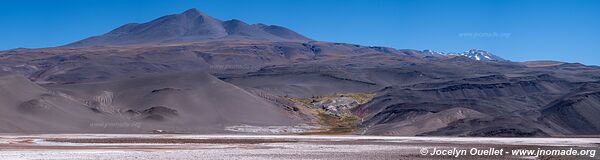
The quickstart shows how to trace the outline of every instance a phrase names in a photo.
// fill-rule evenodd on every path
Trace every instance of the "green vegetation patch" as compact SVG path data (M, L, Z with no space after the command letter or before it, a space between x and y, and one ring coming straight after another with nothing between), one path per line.
M316 132L306 133L304 134L347 134L352 133L358 130L358 124L360 121L360 117L356 116L349 110L343 110L341 116L335 116L327 113L324 109L318 108L313 106L313 103L330 100L341 97L348 97L356 100L359 104L363 104L367 103L373 99L377 95L374 93L337 93L333 95L315 96L307 98L289 98L290 100L314 111L314 116L316 117L319 124L325 126L329 127L325 130L320 132Z

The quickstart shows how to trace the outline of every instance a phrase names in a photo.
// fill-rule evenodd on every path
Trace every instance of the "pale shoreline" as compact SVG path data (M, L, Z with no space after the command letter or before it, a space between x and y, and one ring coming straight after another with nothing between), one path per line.
M462 137L404 137L382 136L344 136L334 135L330 136L316 135L194 135L172 134L0 134L0 157L8 159L366 159L445 159L453 157L423 155L419 154L419 150L438 148L446 149L455 148L465 149L473 147L477 148L530 149L540 148L551 149L567 149L571 148L584 149L597 149L600 145L600 138L484 138ZM507 156L497 157L463 156L464 159L486 159L490 158L513 159L530 159L530 156ZM588 159L592 157L545 157L560 159L568 158L579 159Z

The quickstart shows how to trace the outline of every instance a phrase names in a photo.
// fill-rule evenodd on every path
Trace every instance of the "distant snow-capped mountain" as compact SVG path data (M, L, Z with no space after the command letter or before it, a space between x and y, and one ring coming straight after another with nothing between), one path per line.
M471 49L471 50L460 53L455 53L451 52L447 53L443 52L438 52L430 50L426 50L422 51L423 54L432 55L452 56L463 56L472 59L480 61L508 61L487 51L483 50L475 49Z
M474 49L468 50L470 51L459 53L450 53L452 54L461 56L465 56L472 59L486 61L506 61L506 60L489 52L482 50Z

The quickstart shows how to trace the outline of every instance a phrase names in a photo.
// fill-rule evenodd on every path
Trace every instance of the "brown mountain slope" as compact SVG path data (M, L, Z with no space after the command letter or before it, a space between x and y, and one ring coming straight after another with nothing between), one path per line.
M92 130L95 128L89 128L89 125L94 122L102 122L119 121L111 117L95 113L86 105L70 98L70 97L54 92L48 90L33 83L21 76L5 72L0 72L0 132L7 132L11 133L18 132L34 132L38 133L61 132L74 132L78 133Z
M277 126L298 124L283 108L274 105L261 98L251 94L242 89L222 81L204 72L183 72L125 80L65 85L48 85L49 88L75 97L89 105L100 113L120 116L141 123L143 128L148 128L179 132L208 133L223 132L224 127L235 125Z

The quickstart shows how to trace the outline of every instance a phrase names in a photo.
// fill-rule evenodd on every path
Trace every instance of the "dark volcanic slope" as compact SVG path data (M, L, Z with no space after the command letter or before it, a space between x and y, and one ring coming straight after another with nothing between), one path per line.
M375 98L351 110L361 119L358 134L388 135L481 136L529 136L600 135L600 120L596 114L600 113L600 67L550 61L523 62L497 61L480 61L464 56L450 56L417 51L313 41L283 27L247 24L238 20L221 21L192 9L181 14L166 16L147 23L126 25L104 35L90 38L63 47L38 49L18 49L0 52L0 69L17 73L23 76L3 76L0 80L1 107L0 130L8 132L33 131L32 127L47 125L59 131L70 131L78 128L80 122L114 120L128 122L143 122L141 129L101 131L106 132L139 132L157 129L209 133L221 132L225 126L240 124L261 125L291 125L297 122L278 103L265 100L281 100L287 97L297 98L347 93L376 93ZM30 112L21 113L22 108L34 111L52 109L52 116L27 116Z
M393 60L392 56L381 55L371 58L367 56L357 56L350 59L309 63L297 63L293 65L282 65L267 67L252 73L230 78L226 75L222 75L225 80L239 86L263 89L272 93L293 96L302 96L302 91L288 92L292 87L313 85L321 89L332 87L338 89L328 89L328 94L335 92L374 92L378 94L371 102L354 109L354 113L362 117L361 134L390 135L433 135L438 136L447 135L470 136L533 136L595 134L599 133L596 129L597 121L592 114L598 113L597 98L595 94L600 87L596 84L599 79L596 75L600 74L600 69L574 64L559 64L551 66L533 67L511 62L482 62L466 58L440 59L420 59L401 58ZM337 83L332 84L327 80L319 79L322 83L310 81L318 78L314 75L337 77ZM348 82L357 82L351 86L341 85ZM307 98L316 92L308 92Z
M79 47L94 46L119 45L149 43L167 43L196 41L221 39L225 38L230 39L246 39L276 41L296 41L300 42L309 41L311 40L295 32L283 27L272 25L256 24L250 25L238 20L222 21L209 16L195 9L191 9L180 14L165 16L149 22L140 24L134 23L124 25L106 34L85 39L65 46L66 47Z
M566 132L574 134L598 134L600 131L600 117L596 114L600 113L600 82L596 82L594 83L586 83L574 91L549 103L542 111L542 115L541 120L548 123L551 126Z

